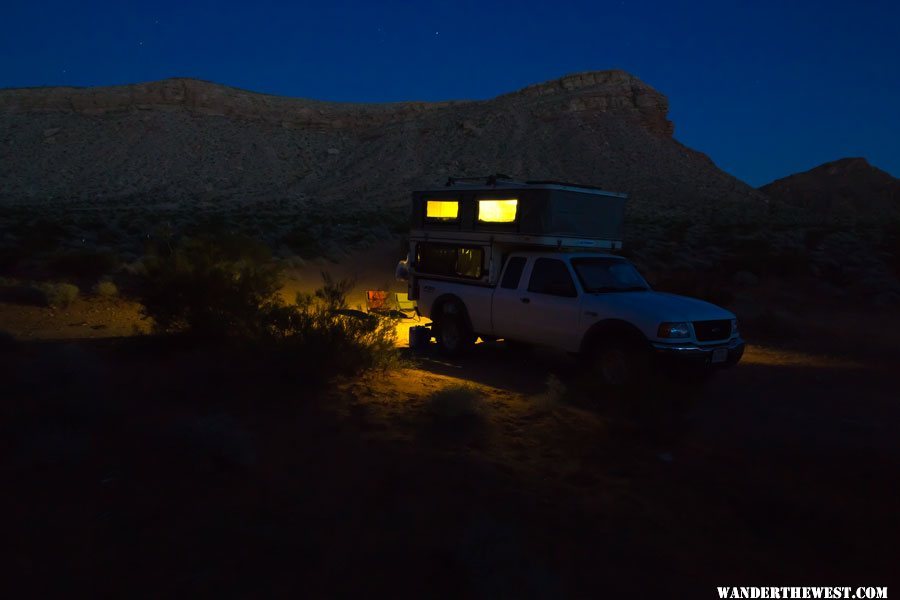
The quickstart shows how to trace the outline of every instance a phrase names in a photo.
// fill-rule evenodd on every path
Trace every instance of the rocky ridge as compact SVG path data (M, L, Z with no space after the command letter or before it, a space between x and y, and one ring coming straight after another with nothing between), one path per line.
M601 71L571 75L487 100L374 104L338 103L263 95L198 80L178 79L116 87L0 89L0 202L29 204L46 200L156 203L239 202L320 200L373 205L403 205L410 187L440 183L449 175L473 175L500 172L519 177L576 181L631 193L634 214L654 214L660 210L719 215L758 210L766 197L718 169L706 156L675 141L666 97L632 75L621 71Z

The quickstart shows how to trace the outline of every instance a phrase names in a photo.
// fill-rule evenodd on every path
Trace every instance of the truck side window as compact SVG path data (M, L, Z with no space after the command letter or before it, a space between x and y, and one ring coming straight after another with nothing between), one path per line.
M531 275L528 291L536 293L568 297L576 297L577 293L571 276L565 264L560 260L548 258L538 258L535 263Z
M513 257L508 260L501 284L501 287L505 289L517 289L526 261L525 257Z

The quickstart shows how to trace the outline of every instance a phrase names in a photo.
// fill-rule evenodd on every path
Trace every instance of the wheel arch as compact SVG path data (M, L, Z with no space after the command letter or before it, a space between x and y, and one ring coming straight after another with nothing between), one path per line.
M471 331L472 325L465 302L457 295L452 293L445 293L437 298L432 305L431 316L433 322L438 322L443 314L453 314L456 307L458 307L459 311Z

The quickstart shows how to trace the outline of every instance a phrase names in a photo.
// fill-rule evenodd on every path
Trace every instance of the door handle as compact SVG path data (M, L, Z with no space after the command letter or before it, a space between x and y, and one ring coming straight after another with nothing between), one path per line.
M520 298L521 302L525 304L531 303L530 302L530 298L526 297L522 297L524 298Z

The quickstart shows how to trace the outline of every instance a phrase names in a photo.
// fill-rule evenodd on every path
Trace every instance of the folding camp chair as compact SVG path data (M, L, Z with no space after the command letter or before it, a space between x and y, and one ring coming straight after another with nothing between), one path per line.
M389 295L387 291L375 290L366 290L366 306L367 312L382 313L389 311L388 300Z
M419 316L416 310L416 302L408 299L408 293L397 292L395 295L398 310L409 318L413 318L417 321L419 320ZM408 315L412 312L412 316Z

